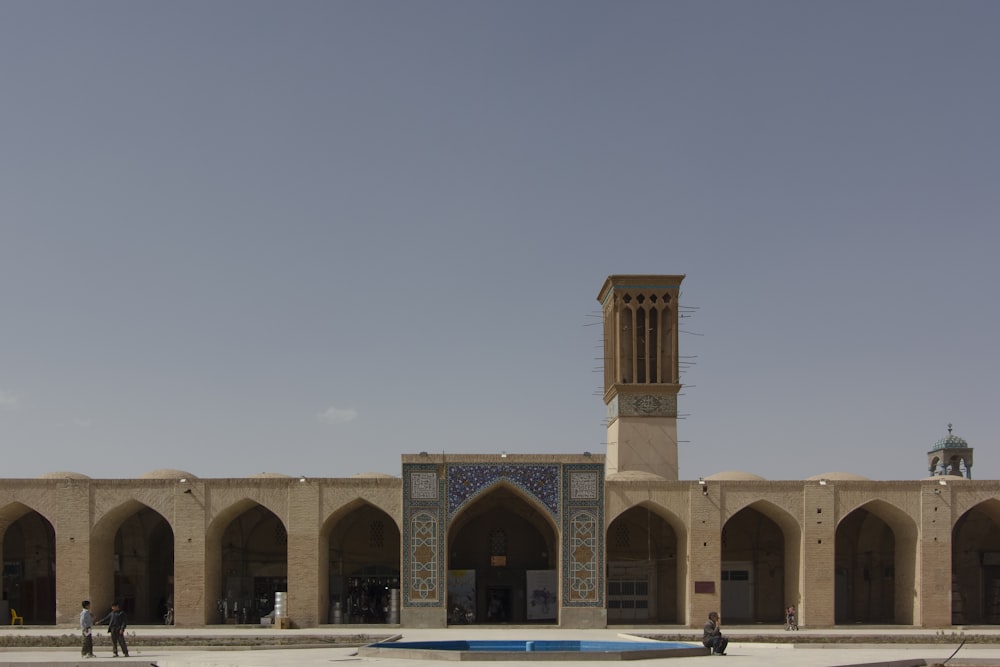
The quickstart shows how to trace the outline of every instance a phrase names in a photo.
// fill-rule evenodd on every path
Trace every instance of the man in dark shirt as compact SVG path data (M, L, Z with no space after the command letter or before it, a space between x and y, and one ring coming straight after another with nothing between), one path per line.
M125 657L129 657L128 648L125 638L125 632L127 624L127 620L125 612L121 610L118 603L114 602L110 613L99 621L98 624L108 623L115 658L119 656L119 644Z
M720 618L717 612L711 611L708 617L708 622L704 625L703 641L703 645L711 649L712 654L717 655L726 655L725 651L728 644L728 639L722 635L721 630Z

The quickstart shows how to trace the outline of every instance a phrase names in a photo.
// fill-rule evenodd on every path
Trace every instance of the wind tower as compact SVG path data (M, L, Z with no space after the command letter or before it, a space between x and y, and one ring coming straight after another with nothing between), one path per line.
M683 275L612 275L607 278L598 296L603 311L604 365L604 399L608 413L606 474L631 471L649 472L669 480L678 480L677 421L677 395L680 390L678 356L678 297Z

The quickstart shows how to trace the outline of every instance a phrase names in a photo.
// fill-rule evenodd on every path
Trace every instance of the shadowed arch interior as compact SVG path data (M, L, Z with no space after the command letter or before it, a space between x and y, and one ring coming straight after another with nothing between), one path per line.
M288 590L288 538L286 526L271 510L249 499L245 499L222 511L209 528L206 547L206 603L213 601L212 607L206 609L210 622L255 623L274 610L275 592Z
M972 624L1000 624L1000 500L991 499L976 505L967 511L956 521L952 531L952 623L957 625Z
M757 501L739 510L724 524L721 536L721 610L723 618L738 622L783 623L788 605L798 605L798 569L800 530L797 522L786 511L767 501Z
M453 519L448 531L448 606L450 623L554 622L557 611L557 585L541 585L539 581L557 581L558 544L556 528L550 517L520 490L505 483L499 483L470 502Z
M2 590L8 609L12 608L30 624L54 624L56 620L56 597L55 582L56 568L55 535L52 524L40 513L21 503L11 503L0 509L0 563L3 563ZM3 622L10 622L9 615Z
M357 499L339 510L326 521L321 531L321 617L327 618L327 622L362 623L398 623L398 618L393 617L392 598L394 589L399 594L401 539L399 527L387 512L364 500Z
M664 509L648 502L626 509L609 524L606 540L607 566L607 611L609 624L653 623L674 624L682 622L686 571L686 549L683 523Z
M173 604L174 534L169 522L158 512L136 500L129 500L106 513L96 524L91 538L91 555L94 573L91 585L94 613L103 614L113 601L118 601L132 623L161 623L168 607Z
M835 564L835 622L839 624L851 623L872 624L909 624L913 622L914 599L913 594L916 565L916 526L913 520L900 509L883 500L875 500L855 509L842 518L836 529Z

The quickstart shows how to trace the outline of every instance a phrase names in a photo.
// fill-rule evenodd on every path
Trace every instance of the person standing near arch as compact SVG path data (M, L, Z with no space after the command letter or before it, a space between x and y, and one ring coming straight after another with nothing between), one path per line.
M95 657L93 650L93 642L92 631L94 623L93 613L90 610L90 600L85 600L81 602L82 609L80 616L80 625L82 633L82 644L81 655L85 658L91 658Z
M124 657L129 657L128 648L125 638L125 631L127 624L127 620L126 613L120 607L119 602L113 602L110 613L98 622L100 624L107 622L109 626L109 631L113 648L114 657L119 657L119 645Z

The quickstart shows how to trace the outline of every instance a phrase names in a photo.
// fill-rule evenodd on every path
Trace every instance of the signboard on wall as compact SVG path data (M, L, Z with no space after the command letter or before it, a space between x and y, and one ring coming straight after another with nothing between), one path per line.
M476 570L449 570L448 575L448 623L457 624L473 623L475 619L476 601Z
M531 620L537 620L556 619L558 611L558 601L557 597L558 585L557 570L527 570L526 575L527 601L526 619Z

